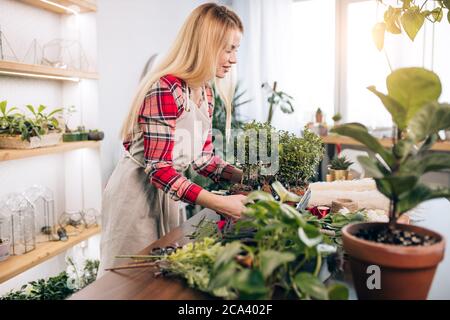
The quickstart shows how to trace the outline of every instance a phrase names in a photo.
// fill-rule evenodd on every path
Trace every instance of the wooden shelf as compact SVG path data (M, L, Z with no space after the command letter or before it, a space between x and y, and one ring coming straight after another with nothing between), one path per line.
M83 148L99 148L101 142L97 141L81 141L77 142L66 142L55 146L47 147L32 149L0 149L0 161L6 161L20 159L37 156L59 153L70 151Z
M67 241L52 241L40 243L37 244L35 249L25 254L16 256L11 256L4 261L0 262L0 284L27 270L55 256L56 256L77 244L101 232L101 228L98 226L86 229L78 235L70 236Z
M323 136L321 137L324 143L327 144L338 144L358 146L363 146L362 144L349 137L334 135L329 135L327 136ZM441 151L450 152L450 141L445 141L441 142L437 142L432 146L431 150L436 151ZM384 139L379 139L380 143L385 147L391 147L392 143L390 139L388 138L382 138Z
M49 1L55 4L69 8L73 7L78 8L80 13L94 12L97 11L97 5L95 1L89 0L51 0ZM44 2L40 0L20 0L20 1L33 6L53 12L61 14L71 14L72 12L63 8Z
M61 69L43 65L28 64L14 61L0 60L0 75L2 75L1 71L6 72L13 73L12 76L32 77L34 76L49 77L58 77L56 78L48 78L52 80L67 81L75 81L78 79L99 79L99 75L94 72L85 72L74 70ZM3 75L9 75L8 73L4 73Z

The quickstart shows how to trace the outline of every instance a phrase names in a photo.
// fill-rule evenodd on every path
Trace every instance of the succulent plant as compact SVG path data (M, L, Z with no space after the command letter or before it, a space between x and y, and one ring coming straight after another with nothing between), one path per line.
M340 157L336 156L330 161L330 168L334 170L347 170L353 163L352 161L346 160L348 159L344 156Z

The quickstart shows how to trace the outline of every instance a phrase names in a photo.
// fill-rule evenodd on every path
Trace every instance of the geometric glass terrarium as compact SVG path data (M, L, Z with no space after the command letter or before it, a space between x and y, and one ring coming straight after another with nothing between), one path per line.
M23 195L35 209L35 227L37 238L37 242L39 243L58 239L57 234L57 226L55 214L55 203L52 191L46 187L38 185L34 185L23 192Z
M24 196L18 193L11 193L6 198L5 205L2 209L8 215L10 215L10 235L11 233L10 243L13 255L18 255L26 253L35 249L36 248L35 227L35 215L34 208Z
M11 223L11 216L10 212L6 208L6 199L0 199L0 261L6 260L10 256Z

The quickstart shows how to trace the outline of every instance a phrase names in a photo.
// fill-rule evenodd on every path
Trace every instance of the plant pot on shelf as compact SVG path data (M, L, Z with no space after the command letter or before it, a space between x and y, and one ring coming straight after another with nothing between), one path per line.
M78 132L65 132L63 136L63 141L66 142L72 142L79 141L81 140L80 133Z
M0 135L0 149L31 149L56 145L60 143L62 135L61 133L52 132L39 137L35 136L30 138L30 141L22 140L21 135Z
M353 281L359 299L382 299L386 300L405 299L426 299L433 280L437 265L443 260L445 246L445 241L440 234L421 227L398 223L396 228L405 231L412 231L419 235L427 235L437 239L437 243L427 245L407 246L379 243L354 236L361 230L380 230L387 227L387 223L359 223L348 225L342 229L344 249L349 258ZM368 286L370 276L375 275L368 266L377 266L381 269L379 277L380 283L379 289Z
M91 140L96 141L100 141L104 139L104 132L100 131L90 131L88 134L88 139Z
M87 141L89 138L89 133L87 132L81 132L79 133L80 139L80 141Z
M329 173L331 181L344 180L349 180L349 170L337 170L329 168Z
M7 259L10 255L10 243L8 239L1 239L0 246L0 261L3 261Z

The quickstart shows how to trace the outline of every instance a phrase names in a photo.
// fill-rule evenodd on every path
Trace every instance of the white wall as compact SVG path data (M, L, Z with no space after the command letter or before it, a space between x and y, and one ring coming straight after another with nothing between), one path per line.
M147 61L154 53L164 54L168 50L184 20L195 7L207 1L201 0L193 0L189 1L181 0L133 0L129 1L119 0L98 0L98 43L100 82L99 80L100 125L105 131L105 140L102 152L102 179L104 187L121 154L122 148L119 133L123 120L126 116L134 93L138 85L140 76Z

